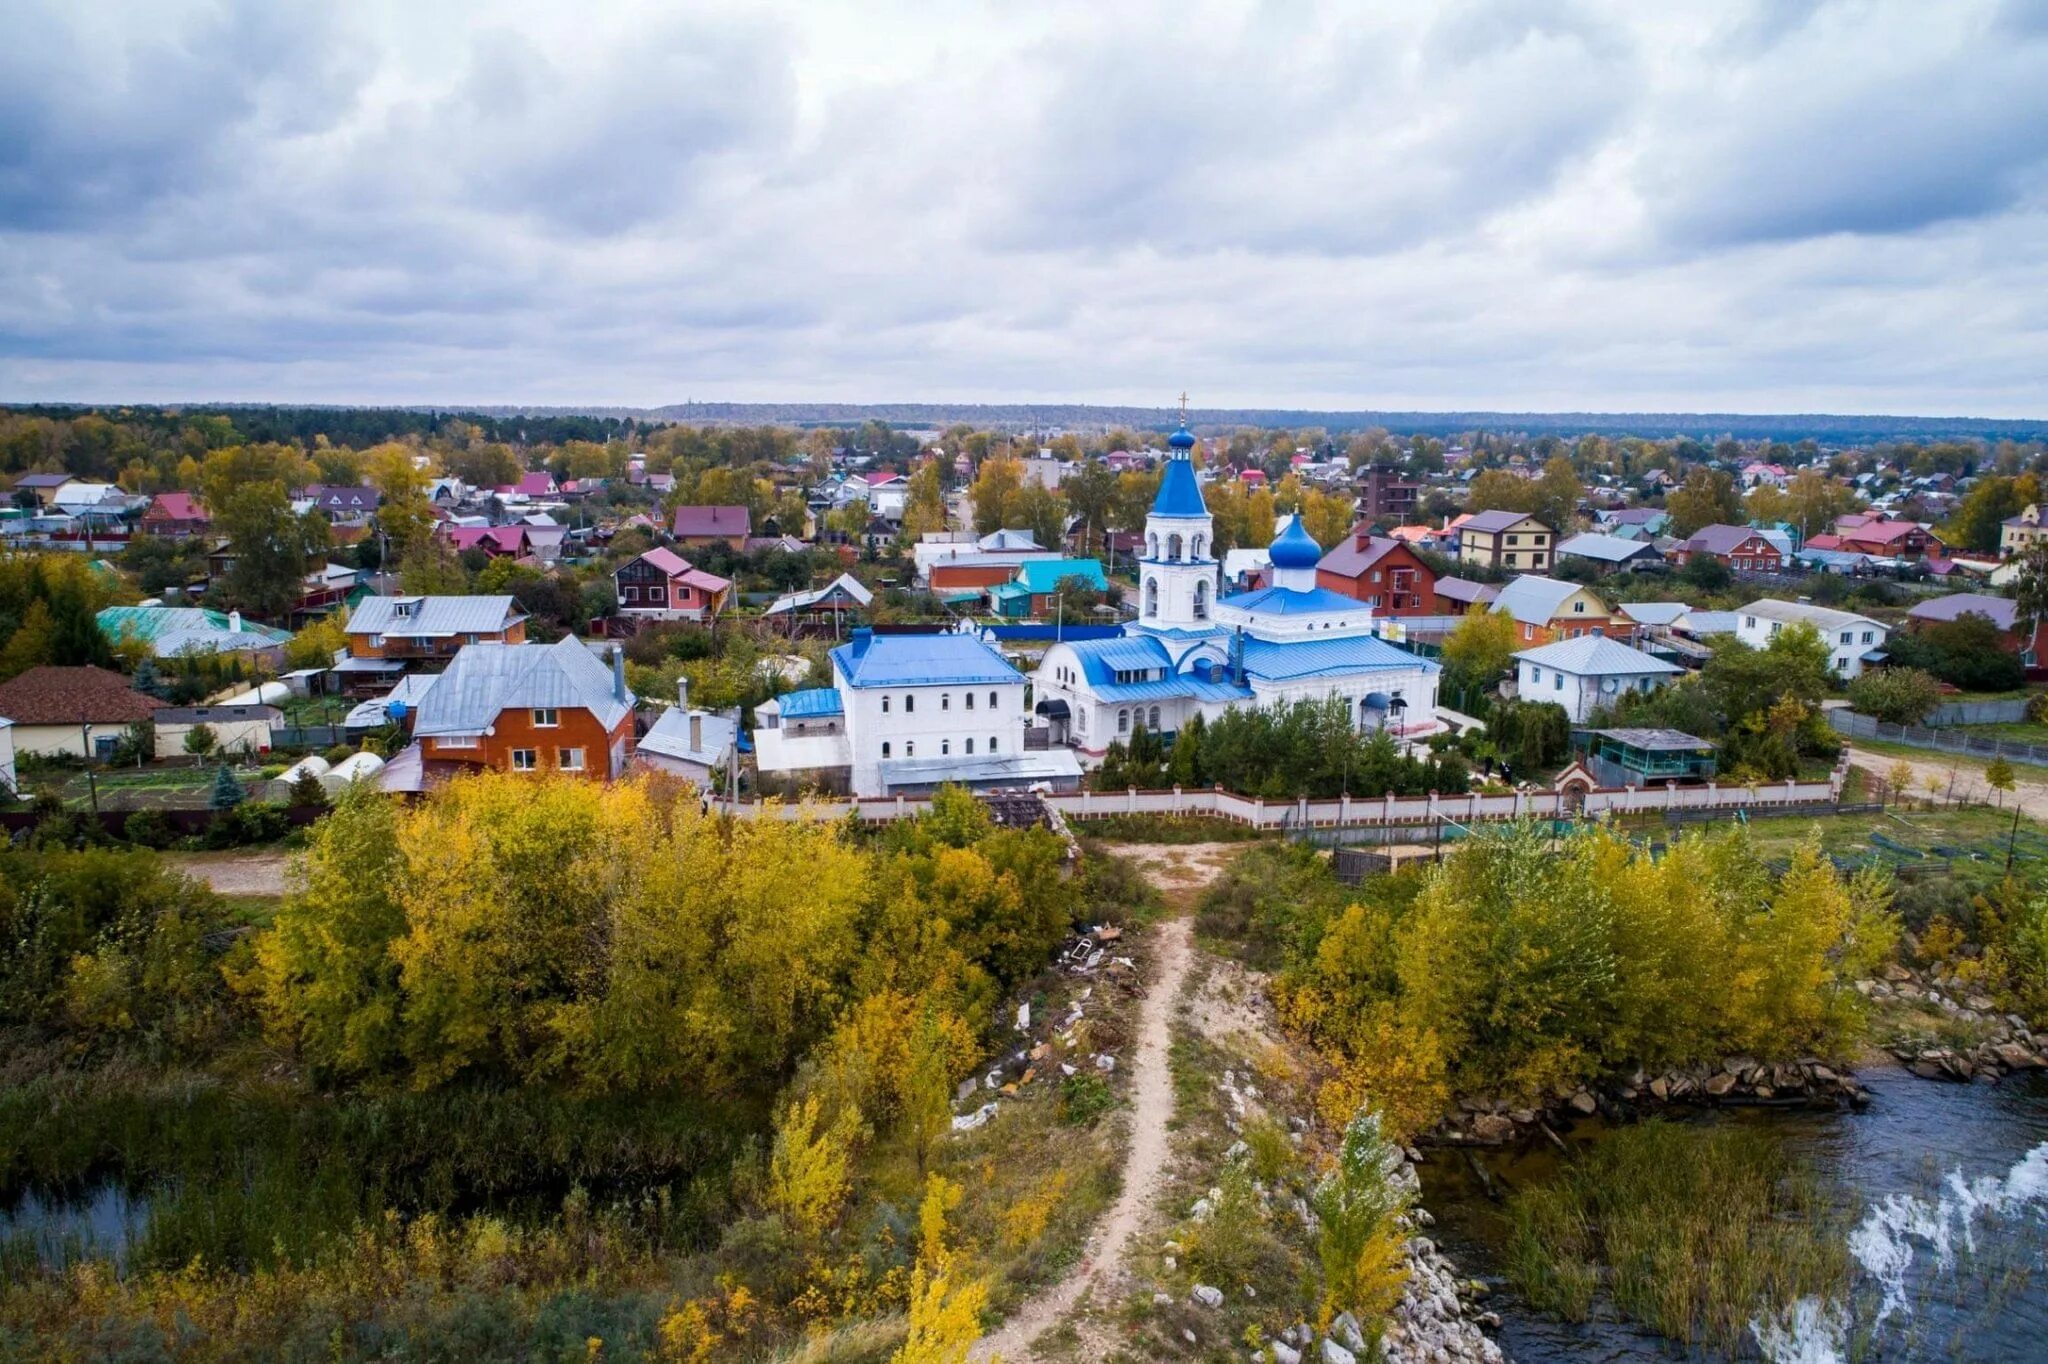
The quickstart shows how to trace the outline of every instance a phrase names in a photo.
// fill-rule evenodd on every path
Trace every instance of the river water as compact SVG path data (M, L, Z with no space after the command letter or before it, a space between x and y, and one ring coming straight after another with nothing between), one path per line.
M1997 1085L1957 1085L1920 1080L1892 1067L1859 1074L1874 1098L1863 1113L1735 1108L1700 1120L1767 1123L1836 1183L1854 1216L1849 1240L1856 1279L1847 1302L1806 1302L1784 1320L1754 1323L1755 1347L1747 1356L1787 1364L1845 1364L1849 1361L1944 1361L1948 1364L2041 1364L2048 1359L2048 1078L2039 1073ZM1496 1278L1502 1230L1498 1209L1461 1153L1444 1150L1423 1165L1424 1204L1438 1220L1437 1237L1464 1274L1497 1283L1490 1306L1504 1318L1497 1338L1511 1359L1524 1364L1626 1364L1721 1355L1684 1349L1599 1310L1586 1324L1570 1324L1531 1309ZM1545 1178L1557 1165L1554 1153L1533 1149L1480 1155L1481 1163L1513 1184ZM1571 1142L1598 1141L1597 1123L1566 1134Z

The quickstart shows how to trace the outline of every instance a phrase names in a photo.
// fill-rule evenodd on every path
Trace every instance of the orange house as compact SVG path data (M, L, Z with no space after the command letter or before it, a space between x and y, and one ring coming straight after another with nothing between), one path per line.
M511 595L490 596L412 596L364 598L354 610L347 627L350 655L357 659L440 662L450 660L466 645L482 643L520 644L526 640L526 620Z
M625 687L623 653L612 645L609 665L572 636L554 644L478 644L465 647L420 701L413 733L425 762L458 763L498 771L525 772L560 771L599 781L623 773L634 749L633 694Z

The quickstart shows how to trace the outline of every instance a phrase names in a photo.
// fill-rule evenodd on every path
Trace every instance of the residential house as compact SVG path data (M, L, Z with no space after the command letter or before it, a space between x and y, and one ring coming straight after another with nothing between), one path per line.
M1556 552L1559 560L1571 559L1590 564L1603 572L1650 565L1661 565L1666 561L1654 544L1596 532L1584 532L1571 537L1558 544Z
M2018 515L2002 521L2000 549L2004 557L2010 558L2023 554L2048 533L2043 530L2041 505L2031 503Z
M1417 509L1422 485L1400 475L1397 470L1373 466L1362 472L1356 482L1358 497L1356 515L1367 522L1404 524L1413 519Z
M411 668L435 671L453 659L464 646L479 643L519 644L526 640L526 618L510 595L481 596L406 596L365 598L355 607L347 627L347 657L336 661L335 669L354 690L387 686Z
M739 722L735 716L689 708L686 702L665 709L646 734L637 740L632 755L632 767L663 772L684 778L705 791L716 787L719 774L729 768L736 754Z
M751 532L750 510L744 506L722 506L690 505L676 507L672 519L671 531L676 543L686 547L707 547L714 544L724 544L736 551L740 551Z
M873 601L873 592L850 574L842 573L823 587L785 594L775 599L763 612L764 617L799 623L835 622L868 607Z
M1671 521L1669 513L1661 508L1645 507L1629 507L1601 511L1594 517L1607 533L1635 539L1653 539L1666 531Z
M2048 677L2048 618L2021 619L2013 599L1965 591L1919 602L1908 611L1906 628L1913 631L1923 630L1934 624L1950 622L1971 614L1985 617L2002 632L2002 647L2018 656L2030 681Z
M366 523L379 507L382 496L373 488L365 486L315 485L304 490L300 498L309 504L310 509L322 512L336 525L358 525Z
M1883 648L1891 627L1866 616L1807 603L1760 599L1738 609L1735 636L1753 647L1762 648L1786 627L1804 624L1813 627L1830 650L1830 668L1845 682L1861 675L1868 664L1883 660Z
M552 474L544 470L528 471L512 484L499 486L494 490L500 497L509 500L529 500L555 496L560 490Z
M1530 645L1587 637L1632 638L1634 625L1626 616L1613 615L1598 596L1582 585L1527 574L1504 586L1490 609L1507 614L1515 621L1518 641Z
M1681 564L1690 562L1696 557L1712 558L1734 571L1777 573L1783 569L1785 555L1780 546L1759 529L1747 526L1717 524L1704 527L1680 544L1673 556Z
M1051 558L1030 560L1018 565L1013 578L988 590L989 607L998 615L1012 619L1050 615L1058 610L1058 594L1069 584L1077 579L1086 590L1108 593L1109 584L1100 561L1093 558Z
M1927 556L1942 557L1946 554L1945 545L1933 531L1917 522L1897 520L1864 520L1845 525L1852 518L1842 518L1832 535L1816 535L1807 540L1807 547L1865 554L1880 558L1915 559Z
M32 502L37 507L45 510L54 509L58 503L60 493L69 485L78 481L72 474L64 473L31 472L16 478L11 490L18 505Z
M1718 763L1713 743L1676 730L1633 727L1577 731L1571 736L1580 761L1603 787L1645 787L1653 784L1680 783L1697 784L1713 780Z
M1447 615L1467 614L1475 608L1490 607L1498 599L1501 590L1498 586L1456 577L1439 577L1434 584L1434 592L1440 613Z
M461 647L438 682L420 700L413 731L423 764L453 763L502 772L555 771L604 780L623 773L634 749L633 718L634 697L625 684L623 651L612 645L609 665L580 640L570 637L553 644L476 643Z
M188 492L167 492L154 496L139 520L139 530L143 533L164 538L182 539L206 533L210 528L210 517L196 495Z
M38 666L0 685L0 717L11 721L15 752L33 755L108 758L133 725L153 719L161 702L133 688L128 679L117 673L92 666Z
M1439 613L1435 573L1410 544L1396 538L1372 535L1369 525L1361 524L1321 558L1316 567L1315 586L1360 600L1372 608L1376 617L1432 616Z
M1461 562L1515 571L1542 572L1550 568L1554 537L1553 530L1529 514L1511 511L1485 511L1463 518L1457 526L1459 537L1458 555Z
M1574 724L1584 724L1598 708L1613 705L1623 693L1654 691L1684 671L1679 667L1614 640L1590 635L1583 635L1515 653L1517 695L1521 700L1561 704Z
M614 576L619 614L629 619L702 621L715 618L727 605L733 588L732 581L696 567L670 549L658 547L615 569Z
M202 726L213 735L213 751L223 755L247 756L270 752L276 729L283 723L283 711L269 704L229 704L185 707L161 707L154 712L155 742L153 756L161 760L186 754L190 735Z
M151 656L160 659L238 652L274 665L282 661L283 647L292 637L291 632L246 621L239 612L223 612L205 608L142 605L106 607L94 617L99 630L115 645L130 639L147 645Z

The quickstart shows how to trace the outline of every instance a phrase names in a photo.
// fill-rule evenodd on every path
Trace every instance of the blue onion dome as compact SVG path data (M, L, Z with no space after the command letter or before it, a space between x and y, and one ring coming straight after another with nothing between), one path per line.
M1192 449L1196 443L1196 439L1183 423L1177 430L1168 437L1168 446L1177 451L1186 451Z
M1286 529L1274 539L1269 548L1270 561L1273 567L1281 569L1316 567L1324 554L1321 547L1306 530L1300 516L1290 516Z

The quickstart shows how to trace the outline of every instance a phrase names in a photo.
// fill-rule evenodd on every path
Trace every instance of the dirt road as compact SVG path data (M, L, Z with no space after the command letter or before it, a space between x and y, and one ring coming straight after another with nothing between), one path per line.
M1082 1260L1066 1277L1023 1305L1001 1328L976 1344L970 1358L979 1362L998 1356L1007 1364L1022 1364L1035 1358L1030 1342L1082 1311L1090 1299L1101 1308L1114 1303L1121 1294L1126 1251L1146 1220L1163 1185L1169 1154L1174 1092L1169 1056L1173 1017L1193 958L1192 927L1184 912L1242 846L1226 844L1122 846L1115 850L1139 865L1179 913L1154 929L1152 980L1141 1006L1136 1045L1128 1061L1132 1075L1129 1141L1118 1198L1090 1238ZM1073 1321L1082 1343L1078 1358L1106 1358L1114 1344L1104 1323L1081 1316Z
M1988 760L1933 752L1907 759L1888 752L1876 752L1851 745L1851 763L1889 785L1893 768L1903 760L1912 768L1915 801L1929 797L1928 781L1939 784L1938 800L1979 801L2011 808L2016 804L2028 817L2048 819L2048 774L2042 769L2014 763L2015 790L2000 797L1986 782L1983 775Z
M204 882L221 894L279 896L285 894L288 854L275 852L240 853L166 854L166 860L173 868Z

